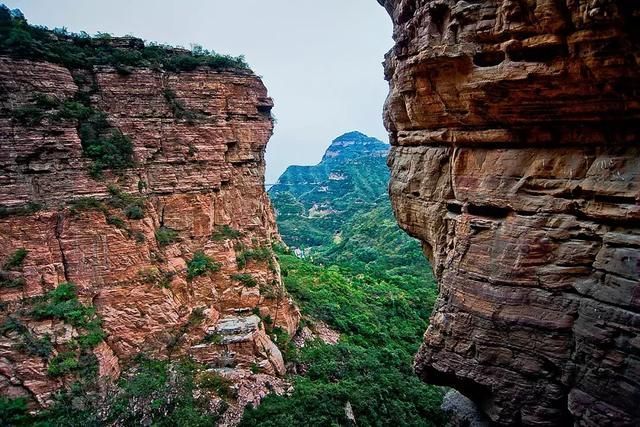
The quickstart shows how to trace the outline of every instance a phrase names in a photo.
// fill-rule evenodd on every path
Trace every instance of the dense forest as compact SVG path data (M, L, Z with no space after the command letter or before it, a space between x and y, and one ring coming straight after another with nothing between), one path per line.
M437 293L435 281L417 242L400 230L393 216L386 188L389 176L385 161L388 145L357 132L352 132L335 139L317 166L290 167L270 191L282 237L291 249L279 254L286 288L300 306L307 324L322 321L340 333L340 341L333 345L317 340L299 349L291 343L285 350L287 360L295 387L291 397L270 395L258 408L247 410L243 422L244 426L339 425L441 425L444 420L439 408L442 398L442 389L421 382L413 373L412 360L421 340Z

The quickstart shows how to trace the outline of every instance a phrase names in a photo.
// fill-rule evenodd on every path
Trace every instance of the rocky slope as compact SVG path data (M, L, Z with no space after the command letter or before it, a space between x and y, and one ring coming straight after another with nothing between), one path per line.
M279 267L271 251L271 243L278 238L271 207L264 190L264 150L272 132L271 101L261 80L247 69L198 66L169 71L166 67L93 65L76 67L37 57L38 51L8 51L0 57L0 258L2 266L0 293L0 396L27 396L34 408L48 403L52 393L73 380L87 360L96 359L100 376L114 378L138 352L157 358L188 356L211 367L233 367L275 375L284 373L282 356L265 331L261 318L294 334L300 316L282 286ZM109 44L117 54L140 54L145 48L139 39L82 40L82 44ZM132 147L131 161L117 171L103 165L111 166L128 140ZM100 141L102 145L92 150L86 141ZM76 287L58 288L67 281Z
M416 372L426 381L453 387L472 398L494 423L505 425L637 425L640 419L640 236L640 154L638 146L640 107L640 6L637 1L615 0L518 1L510 0L380 0L393 19L395 46L384 61L391 90L384 111L393 146L389 159L391 178L390 192L397 219L405 230L421 239L439 280L440 295L415 363Z

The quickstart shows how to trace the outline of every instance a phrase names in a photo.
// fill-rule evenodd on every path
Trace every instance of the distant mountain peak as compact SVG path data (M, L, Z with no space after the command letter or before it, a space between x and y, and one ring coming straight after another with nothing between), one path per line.
M352 158L375 156L373 157L385 157L389 149L388 144L376 138L364 134L358 131L351 131L340 136L333 140L323 157L322 161L340 158L346 160Z
M333 142L352 141L356 142L371 139L375 139L358 131L352 131L343 134L336 138L335 138Z

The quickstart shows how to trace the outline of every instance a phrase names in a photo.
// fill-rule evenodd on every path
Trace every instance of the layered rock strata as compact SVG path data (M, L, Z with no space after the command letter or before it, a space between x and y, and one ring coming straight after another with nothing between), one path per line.
M416 373L426 381L456 388L473 399L494 423L502 425L637 425L640 420L640 149L640 3L629 0L466 0L380 0L393 19L395 45L386 58L385 71L391 87L385 110L385 122L392 139L390 193L399 224L410 234L420 239L437 275L441 292L415 363Z
M201 67L185 72L169 72L139 66L123 71L106 66L74 71L52 63L16 59L0 56L0 261L4 263L23 248L28 252L20 264L2 272L0 323L15 326L3 328L0 338L0 396L28 396L34 404L46 405L52 393L67 382L68 376L54 378L46 371L49 363L79 332L61 319L36 319L31 315L33 302L65 281L74 283L81 303L94 306L106 338L93 349L102 376L118 377L120 367L139 353L161 358L189 355L211 367L243 367L273 375L285 373L281 354L265 332L261 318L294 334L300 316L283 288L278 265L271 251L272 241L278 239L272 210L264 190L264 150L272 132L271 101L261 80L249 70L217 70ZM33 105L34 95L61 103L75 98L84 91L90 96L90 107L103 112L110 126L132 140L134 166L118 173L106 170L100 179L90 177L91 160L83 153L80 122L47 113L26 124L13 114ZM51 341L53 353L46 357L25 350L25 339ZM133 212L123 206L135 199ZM242 332L223 325L242 325ZM192 263L200 256L204 269Z

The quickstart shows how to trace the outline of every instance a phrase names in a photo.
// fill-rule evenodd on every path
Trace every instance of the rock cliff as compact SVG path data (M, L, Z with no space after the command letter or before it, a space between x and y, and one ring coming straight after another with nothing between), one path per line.
M270 113L273 103L260 79L247 69L192 65L180 71L156 66L66 65L28 51L0 55L0 261L3 265L0 280L0 396L28 396L34 407L48 404L51 394L78 375L87 360L97 360L100 376L118 377L121 368L138 353L161 358L188 355L210 367L239 367L271 374L285 373L281 353L265 332L263 321L294 334L300 316L284 290L271 245L278 237L271 207L264 190L264 151L273 129ZM141 40L129 38L87 41L79 38L69 41L69 49L108 43L119 56L148 54ZM44 35L59 44L61 36ZM130 148L130 156L118 157Z
M640 135L640 3L630 0L379 0L393 18L395 46L386 57L385 72L391 88L385 109L385 119L393 147L388 161L391 169L390 193L397 220L406 231L420 239L439 280L440 294L424 342L415 360L416 373L427 382L454 387L473 399L495 424L507 425L637 425L640 420L640 150L637 142Z

